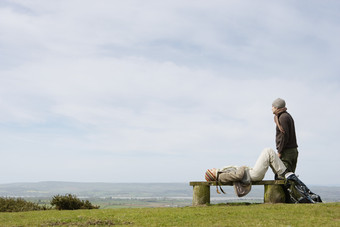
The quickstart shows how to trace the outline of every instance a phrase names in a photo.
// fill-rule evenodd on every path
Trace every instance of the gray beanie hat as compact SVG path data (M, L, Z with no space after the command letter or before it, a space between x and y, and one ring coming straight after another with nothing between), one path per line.
M277 98L277 99L273 101L272 106L278 108L284 108L286 105L285 100L281 99L282 98Z

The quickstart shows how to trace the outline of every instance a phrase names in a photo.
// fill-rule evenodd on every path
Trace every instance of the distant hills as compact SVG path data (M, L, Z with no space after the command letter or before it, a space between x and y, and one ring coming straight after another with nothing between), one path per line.
M49 197L58 194L65 194L69 193L84 197L161 197L166 196L170 197L183 196L192 196L192 188L187 183L92 183L70 182L61 182L45 181L47 182L27 183L22 183L0 184L0 196L11 196L34 197Z
M70 193L80 197L95 198L107 198L111 197L118 198L158 197L170 198L173 197L181 197L192 198L192 187L187 183L99 183L63 182L45 181L47 182L25 183L0 184L0 197L51 197L58 194L62 195ZM340 202L340 187L309 186L309 188L315 193L320 195L325 202ZM235 196L233 187L228 186L223 188L227 194L218 195L215 187L211 187L211 197L217 197L222 199L226 197L230 198ZM251 191L245 198L263 198L263 186L253 186Z

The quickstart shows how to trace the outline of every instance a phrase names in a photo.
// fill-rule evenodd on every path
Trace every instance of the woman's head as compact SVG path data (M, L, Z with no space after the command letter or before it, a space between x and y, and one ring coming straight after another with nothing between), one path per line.
M216 181L217 170L214 168L210 169L208 169L205 173L205 177L206 181Z

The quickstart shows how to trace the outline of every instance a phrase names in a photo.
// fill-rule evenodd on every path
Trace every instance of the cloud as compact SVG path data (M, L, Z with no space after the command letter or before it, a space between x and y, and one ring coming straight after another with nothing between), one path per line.
M335 174L338 167L329 167L330 160L339 160L339 155L333 153L337 146L335 135L339 134L339 125L336 120L340 108L336 105L340 99L338 74L339 42L336 35L339 31L338 17L330 6L321 9L316 1L305 11L300 3L290 2L269 3L263 0L258 3L233 1L195 2L166 1L161 4L156 1L127 1L116 3L104 1L95 4L91 1L32 1L13 1L0 4L0 49L3 54L0 65L0 151L5 160L2 169L12 169L14 159L26 174L15 171L3 182L16 181L60 180L87 181L188 181L194 179L203 179L202 172L207 168L224 166L230 164L253 165L261 150L266 147L274 147L274 126L271 103L277 97L285 98L296 123L300 153L298 169L308 182L318 183L313 177L321 175L313 167L318 159L318 166L331 168ZM150 180L146 173L159 168L161 173L156 173ZM331 176L319 182L326 184L336 178ZM116 173L125 168L126 176L122 177ZM326 155L319 159L326 146Z

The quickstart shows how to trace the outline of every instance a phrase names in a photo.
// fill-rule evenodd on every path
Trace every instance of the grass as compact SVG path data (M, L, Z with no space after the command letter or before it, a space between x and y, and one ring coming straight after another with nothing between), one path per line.
M96 198L92 198L90 199L91 203L101 206L99 207L104 209L113 208L133 208L160 207L180 207L187 206L191 205L192 201L191 199L176 199L176 200L164 198L147 198L143 199L143 198L136 199L130 198L132 199L121 199L113 198L115 199L106 198L102 199Z
M322 203L318 204L262 204L240 205L217 205L194 207L166 208L140 208L86 210L62 211L53 210L21 212L15 213L0 213L0 226L117 226L210 226L313 226L340 226L340 203Z

